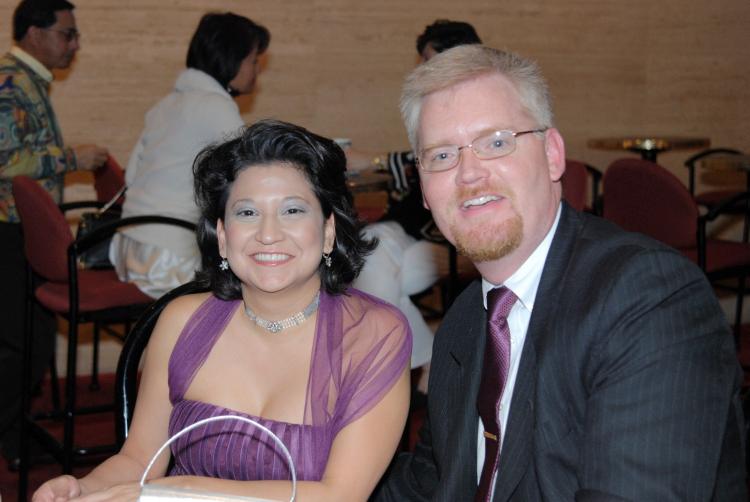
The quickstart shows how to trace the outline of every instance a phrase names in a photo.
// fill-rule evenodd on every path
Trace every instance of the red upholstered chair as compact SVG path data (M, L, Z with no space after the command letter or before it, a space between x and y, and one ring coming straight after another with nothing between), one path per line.
M94 172L94 187L96 191L98 201L104 203L109 202L125 185L125 177L124 172L120 165L112 156L108 156L107 160L104 165ZM121 204L124 197L123 194L117 202Z
M715 219L729 207L741 201L749 201L749 194L745 192L721 203L704 215L700 214L696 201L679 179L660 165L641 159L628 158L615 161L605 172L603 180L604 203L603 216L627 230L643 233L674 247L701 267L712 282L737 278L735 322L735 337L738 344L741 321L745 279L750 269L750 247L747 243L710 238L706 234L706 223Z
M124 201L125 174L119 164L112 156L108 156L107 160L101 167L94 171L94 186L96 193L96 200L88 200L68 202L59 205L60 209L64 212L77 209L82 209L92 211L102 208L106 205L111 204L106 210L117 215L121 214L121 207ZM120 339L124 338L118 331L111 329L111 325L103 325L95 322L93 332L93 340L91 381L89 385L90 390L94 391L100 388L98 377L98 366L100 342L102 332ZM109 239L96 244L97 248L103 248L105 255L109 245ZM129 331L130 324L125 322L125 332ZM97 249L94 253L103 252L102 249Z
M101 167L94 171L94 186L96 193L96 200L90 200L67 202L59 205L64 212L75 209L101 208L115 197L122 189L125 185L125 177L124 172L117 161L112 156L108 156L107 160ZM114 203L118 208L122 205L125 196L123 192Z
M93 448L74 448L74 419L78 413L102 410L81 410L76 408L76 354L79 324L87 322L100 323L122 323L135 320L152 301L133 284L120 282L114 270L92 270L78 269L79 254L111 235L116 229L127 225L157 223L174 224L190 230L196 229L193 223L165 216L141 216L117 220L80 239L74 239L62 212L49 195L36 181L25 176L18 176L13 179L13 192L23 231L26 258L29 264L29 298L26 318L27 322L24 356L23 394L24 395L21 446L21 467L19 475L19 493L25 494L28 472L28 439L30 432L62 463L64 472L69 473L75 457L97 451ZM30 306L33 300L68 320L68 341L66 381L62 418L64 426L62 446L29 414L31 328Z
M571 206L580 211L590 212L596 214L600 214L600 203L599 188L602 174L599 170L592 166L583 162L570 159L566 159L566 169L561 179L563 195L563 197Z

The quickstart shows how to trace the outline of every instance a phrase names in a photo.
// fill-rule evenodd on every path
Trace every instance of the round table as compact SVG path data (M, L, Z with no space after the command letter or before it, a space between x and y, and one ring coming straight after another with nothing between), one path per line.
M639 153L643 159L656 162L658 153L671 150L694 149L708 148L710 145L710 138L694 137L658 136L628 136L626 137L620 137L598 138L588 140L587 145L589 148L605 150L624 150Z

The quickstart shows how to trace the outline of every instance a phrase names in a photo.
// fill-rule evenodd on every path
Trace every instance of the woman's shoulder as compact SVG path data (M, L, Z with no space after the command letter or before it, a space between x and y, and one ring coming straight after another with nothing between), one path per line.
M354 288L350 288L337 297L342 304L345 315L344 326L350 326L349 333L367 333L368 337L361 337L375 344L379 339L388 338L394 341L411 338L411 333L407 319L399 309L393 305L369 294Z
M150 112L158 116L167 116L174 120L188 120L184 127L200 128L204 126L204 122L208 122L204 129L217 126L221 127L220 132L234 129L243 124L238 105L213 78L202 72L188 68L180 75L175 86L175 90L162 99Z
M210 292L204 292L200 293L188 294L174 299L167 304L160 315L154 334L155 339L160 338L162 342L172 345L187 324L201 306L215 298Z
M385 319L389 319L395 322L402 322L408 325L408 322L405 317L397 307L388 302L356 288L350 287L340 296L342 302L350 306L355 306L361 310L363 315L367 317L381 317Z
M200 306L213 297L212 292L201 292L199 293L187 294L178 297L169 302L164 309L162 315L171 318L189 318Z
M348 369L346 381L358 387L369 381L364 387L368 387L375 382L390 382L409 365L412 347L412 337L408 322L402 313L394 306L378 298L358 290L351 288L338 297L341 304L343 336L341 343L341 357Z

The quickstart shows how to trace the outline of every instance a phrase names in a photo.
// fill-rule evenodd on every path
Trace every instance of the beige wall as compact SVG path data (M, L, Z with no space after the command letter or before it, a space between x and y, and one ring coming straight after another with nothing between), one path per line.
M350 136L357 147L368 149L399 149L408 147L396 107L402 78L415 62L414 38L425 25L439 17L472 22L488 45L506 47L538 60L549 80L556 105L557 122L567 141L568 155L604 167L619 154L587 149L587 137L641 133L708 136L716 146L734 146L750 152L750 3L746 0L676 0L619 2L612 0L526 0L519 2L492 0L382 0L378 2L345 0L230 0L219 2L204 0L78 0L76 13L83 43L74 67L54 84L53 99L68 142L95 142L107 145L123 164L141 129L144 112L168 91L182 66L189 38L201 14L208 10L232 10L265 24L273 34L268 58L256 96L243 101L246 121L271 116L301 124L327 136ZM9 46L11 15L16 1L0 0L0 39ZM659 160L685 179L681 165L689 151L663 154Z

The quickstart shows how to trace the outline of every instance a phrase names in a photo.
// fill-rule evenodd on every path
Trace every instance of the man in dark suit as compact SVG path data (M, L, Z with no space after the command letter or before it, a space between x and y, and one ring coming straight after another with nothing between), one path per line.
M445 51L414 70L407 79L402 97L402 112L419 165L425 203L445 237L474 262L482 277L456 300L435 337L427 417L414 453L404 454L396 461L375 498L380 501L599 501L746 500L742 423L739 394L741 376L728 326L711 288L700 270L674 250L638 234L630 234L601 219L577 212L561 200L560 178L566 167L562 135L554 128L547 87L535 64L518 56L479 46L464 46ZM496 287L509 300L488 331L486 305L495 305Z

